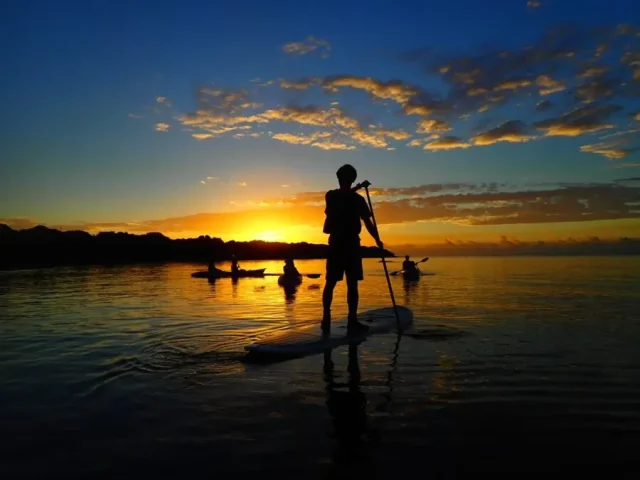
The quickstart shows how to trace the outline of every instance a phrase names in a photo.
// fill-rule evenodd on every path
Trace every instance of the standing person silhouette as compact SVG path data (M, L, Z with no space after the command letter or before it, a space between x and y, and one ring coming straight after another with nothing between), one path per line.
M357 170L352 166L347 164L339 168L336 173L339 184L339 189L329 190L325 196L325 220L323 232L329 234L329 250L326 265L326 281L323 293L323 313L322 328L326 333L330 329L333 292L337 283L346 275L347 289L348 317L347 327L349 332L365 330L369 327L358 322L357 315L359 298L358 283L364 278L360 244L361 219L379 248L383 248L383 244L380 239L376 228L371 220L372 214L364 198L351 188L357 177Z

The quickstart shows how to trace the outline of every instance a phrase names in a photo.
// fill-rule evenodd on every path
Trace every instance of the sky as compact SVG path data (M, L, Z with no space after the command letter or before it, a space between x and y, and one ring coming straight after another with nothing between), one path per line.
M374 212L386 245L521 241L573 241L640 236L640 24L628 22L637 17L637 0L577 0L325 1L321 2L84 0L80 1L8 0L0 17L0 49L4 65L0 88L3 111L0 132L0 222L19 229L41 224L66 230L160 232L175 239L209 234L223 239L326 242L322 229L324 192L337 186L335 171L346 162L356 167L359 181L369 179ZM374 243L363 233L364 244Z

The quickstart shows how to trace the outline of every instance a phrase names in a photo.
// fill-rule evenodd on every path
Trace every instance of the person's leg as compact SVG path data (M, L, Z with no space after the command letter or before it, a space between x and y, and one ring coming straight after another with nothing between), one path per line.
M352 277L347 276L347 293L348 313L348 317L349 321L357 320L357 315L359 299L358 281Z
M347 292L347 298L349 310L348 321L348 328L353 329L365 329L369 327L358 322L357 316L359 301L359 287L358 282L363 280L363 273L362 260L358 250L351 252L349 264L346 270Z
M328 329L331 321L331 309L333 298L333 292L338 281L342 280L344 273L344 265L338 251L330 246L326 264L326 280L323 292L323 312L322 329Z
M330 322L331 316L331 309L334 289L337 283L335 280L327 278L323 292L323 322L328 321Z

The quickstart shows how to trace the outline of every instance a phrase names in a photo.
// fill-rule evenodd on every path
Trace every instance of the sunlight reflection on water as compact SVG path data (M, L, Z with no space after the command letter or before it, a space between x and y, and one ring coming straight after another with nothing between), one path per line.
M263 366L242 363L244 346L265 334L320 319L323 279L307 279L292 293L277 285L277 277L209 280L190 278L202 265L175 264L69 268L0 273L0 366L3 395L1 405L8 431L16 439L12 448L34 464L53 455L52 447L66 430L76 432L63 438L87 458L74 464L82 471L111 463L90 445L109 440L114 455L144 455L151 449L179 449L189 444L195 456L215 444L218 461L230 467L239 454L230 452L242 447L245 456L233 467L249 473L248 459L270 452L295 449L301 461L326 462L327 451L318 452L298 433L298 423L310 431L326 431L327 361L321 355ZM639 432L640 354L636 346L639 336L640 258L433 258L421 268L431 274L411 283L394 276L392 283L397 301L414 311L414 332L399 339L391 334L372 338L358 348L360 379L357 389L368 397L367 414L382 423L389 442L426 442L440 427L455 428L448 417L451 407L473 424L491 416L500 428L508 428L515 411L528 413L527 428L547 428L545 436L559 435L557 429L591 428L595 432ZM361 310L389 306L389 296L381 265L374 260L365 261L366 279L361 284ZM346 347L332 352L338 391L353 391L346 380L349 357ZM334 322L338 327L346 313L344 284L335 291ZM305 273L324 273L323 261L298 261L298 269ZM243 268L263 268L279 274L282 262L242 262ZM39 441L26 432L40 427ZM113 448L126 431L127 440ZM71 461L68 453L55 461Z

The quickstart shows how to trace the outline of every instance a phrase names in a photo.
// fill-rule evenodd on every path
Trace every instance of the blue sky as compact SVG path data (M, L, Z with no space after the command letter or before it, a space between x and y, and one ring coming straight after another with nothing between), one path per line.
M101 229L96 224L136 222L251 209L256 203L334 187L336 167L351 162L376 186L394 188L446 183L509 183L524 191L539 183L599 183L638 177L640 110L640 40L638 23L623 27L636 13L633 0L593 1L368 1L330 2L78 1L52 2L27 0L8 2L0 26L5 72L0 78L0 96L5 112L0 133L0 218L11 225L13 220ZM615 218L636 219L633 191ZM454 215L439 220L467 226L467 219ZM595 220L611 219L609 213L595 212ZM180 233L161 223L155 227L174 234Z

